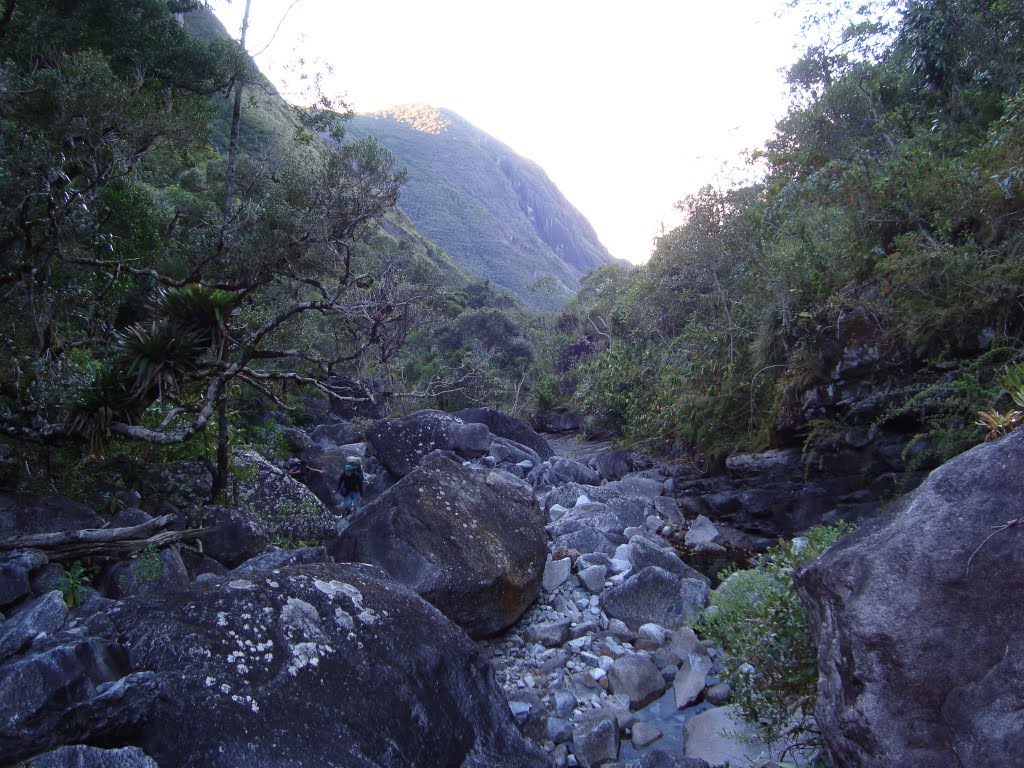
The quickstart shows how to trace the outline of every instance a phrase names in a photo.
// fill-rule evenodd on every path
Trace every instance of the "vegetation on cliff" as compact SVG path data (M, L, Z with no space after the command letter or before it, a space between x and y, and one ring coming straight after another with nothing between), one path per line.
M708 187L678 203L686 223L660 238L649 264L629 272L608 266L588 275L578 296L560 316L550 358L560 363L540 377L543 406L570 401L582 412L598 414L627 438L685 450L756 448L814 431L806 394L816 387L837 389L852 368L882 389L905 390L890 405L889 416L921 432L932 462L947 458L983 436L974 425L979 411L1010 405L998 379L1006 364L1019 357L1024 319L1024 175L1024 10L1019 3L966 0L869 3L837 33L835 13L817 33L824 41L809 48L788 72L793 106L754 160L765 168L761 182L735 189ZM584 336L596 354L570 354Z

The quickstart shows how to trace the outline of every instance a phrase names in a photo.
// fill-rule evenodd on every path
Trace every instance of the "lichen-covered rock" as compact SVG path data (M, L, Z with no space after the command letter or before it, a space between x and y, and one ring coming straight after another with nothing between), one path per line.
M916 491L899 501L889 515L850 534L797 574L797 583L817 643L820 676L817 718L828 746L839 764L878 768L901 765L929 768L952 766L1016 766L1024 753L1024 606L1024 530L1019 525L995 534L996 528L1024 516L1024 428L1000 440L973 448L934 471Z
M349 527L328 545L328 552L339 562L367 562L381 566L398 581L409 586L476 638L492 635L513 624L539 593L547 551L542 516L526 483L505 472L469 469L440 458L412 472L352 517Z
M450 414L429 409L416 412L400 419L376 423L367 434L368 444L383 466L393 475L400 478L408 474L418 466L420 459L435 450L451 451L465 459L479 458L488 452L493 438L485 425L476 423L468 424Z
M438 766L540 768L547 760L518 733L502 692L475 645L426 602L375 567L362 564L327 564L302 566L210 580L182 591L120 601L95 620L119 636L135 668L153 671L160 681L161 695L150 718L133 734L132 741L164 768L252 768L256 766L318 766L343 768Z
M263 521L270 540L286 540L292 542L322 543L334 535L335 527L333 516L321 500L306 486L292 478L254 451L236 451L234 455L235 468L235 483L232 490L236 507L244 511L251 511Z

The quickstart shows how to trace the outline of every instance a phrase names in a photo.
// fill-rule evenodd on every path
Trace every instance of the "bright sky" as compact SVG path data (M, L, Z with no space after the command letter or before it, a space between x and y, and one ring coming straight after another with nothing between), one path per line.
M311 72L316 61L333 65L332 90L344 94L354 111L367 112L398 104L423 103L450 109L542 167L567 198L587 217L612 255L641 263L649 257L655 234L679 221L672 204L708 183L725 186L744 177L742 151L763 144L786 109L786 90L779 70L796 60L799 20L794 14L776 18L780 0L521 0L375 0L371 2L299 0L273 36L292 0L253 0L247 48L255 53L274 40L256 59L263 71L287 93L285 64L303 58ZM231 33L237 36L245 0L214 0L212 5Z

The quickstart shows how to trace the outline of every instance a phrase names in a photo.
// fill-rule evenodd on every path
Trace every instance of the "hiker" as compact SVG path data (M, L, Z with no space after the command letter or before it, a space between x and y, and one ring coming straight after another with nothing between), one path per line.
M349 513L357 511L361 502L364 487L362 467L358 457L349 457L339 478L337 486L336 493L342 496L342 513L344 517Z
M299 458L293 458L288 463L286 467L286 474L305 484L310 478L310 474L312 471L323 475L323 470L310 466L306 460Z

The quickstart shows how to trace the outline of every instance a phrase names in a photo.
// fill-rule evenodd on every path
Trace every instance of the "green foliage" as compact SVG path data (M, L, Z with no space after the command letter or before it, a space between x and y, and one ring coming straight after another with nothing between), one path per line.
M922 419L917 435L905 448L903 457L910 471L943 462L978 443L979 437L975 420L976 415L997 406L1004 397L1009 399L1000 379L1007 362L1019 358L1022 352L1014 347L1000 346L965 363L937 365L942 373L897 407L891 409L882 417L881 422L898 420L909 416Z
M142 584L158 581L163 574L164 566L160 551L157 547L151 545L144 550L137 554L131 565L131 569L138 583Z
M80 561L76 561L66 568L58 580L56 587L63 593L64 600L69 609L79 606L86 597L86 590L91 584L97 573L98 569L94 566L86 566Z
M816 697L817 673L817 654L808 630L805 614L793 582L794 571L819 555L852 529L848 524L812 528L804 538L782 543L760 558L755 569L726 571L721 585L712 593L711 606L695 629L709 642L725 649L725 677L731 684L735 701L745 717L768 744L820 746L820 738L813 721L812 708Z
M920 428L919 462L947 458L979 438L972 422L993 395L990 368L972 385L971 361L991 350L1020 346L1024 315L1021 303L1024 187L1024 17L1019 4L959 0L895 4L885 1L864 3L798 3L816 8L810 22L820 40L790 70L793 104L757 157L765 171L759 181L736 189L705 188L677 204L685 223L659 238L649 264L630 272L607 267L590 274L555 322L560 348L543 356L541 406L572 401L583 410L595 408L630 441L647 440L652 449L715 452L771 445L774 433L825 435L803 404L808 388L829 382L844 353L841 344L877 349L871 375L876 381L904 379L913 370L921 393L900 413L901 425ZM932 363L939 359L964 372L950 385L949 369ZM848 332L856 316L864 326ZM571 354L586 345L590 354Z

